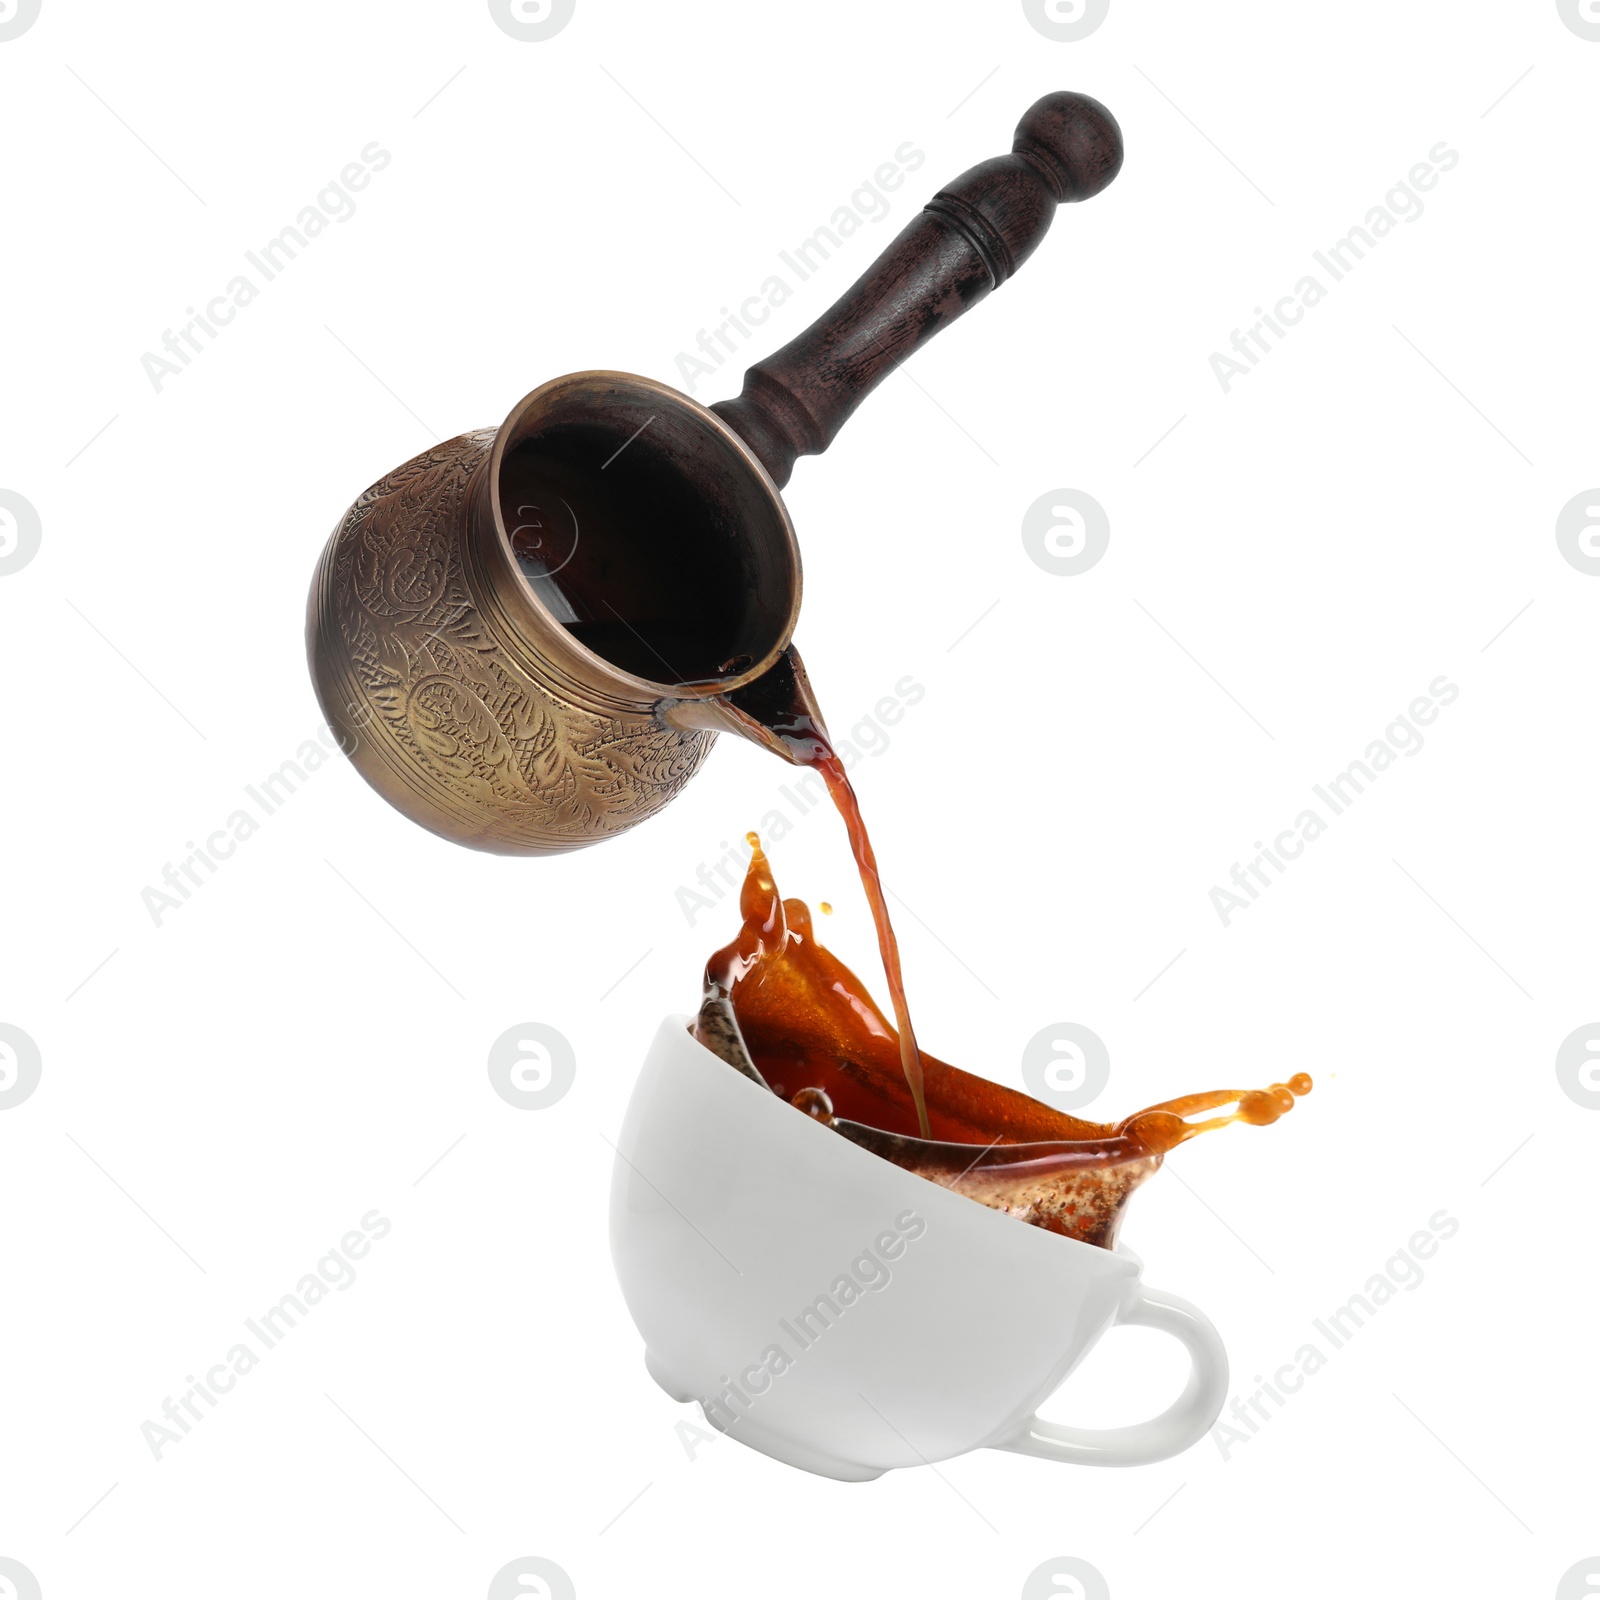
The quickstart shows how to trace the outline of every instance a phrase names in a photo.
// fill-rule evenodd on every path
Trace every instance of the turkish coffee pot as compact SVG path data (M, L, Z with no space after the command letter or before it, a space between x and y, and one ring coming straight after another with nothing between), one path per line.
M931 199L852 288L804 333L747 372L741 394L708 407L653 379L605 370L556 377L517 402L500 427L460 435L413 458L365 491L345 514L322 553L309 596L307 634L311 673L324 713L367 782L409 818L458 843L512 855L567 851L622 832L656 813L690 780L722 730L747 736L790 761L795 754L759 714L765 705L797 706L823 725L791 639L801 603L801 556L781 493L797 456L822 452L866 395L917 348L1010 277L1042 241L1058 204L1091 198L1114 179L1123 161L1120 128L1092 97L1059 91L1037 101L1018 124L1011 153L975 165Z

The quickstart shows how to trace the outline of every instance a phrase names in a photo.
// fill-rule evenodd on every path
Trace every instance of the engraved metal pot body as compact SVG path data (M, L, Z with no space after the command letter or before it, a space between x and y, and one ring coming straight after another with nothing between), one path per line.
M761 462L721 418L671 388L630 374L586 371L556 379L523 398L499 428L460 435L417 456L369 488L347 511L322 553L308 604L307 649L318 700L362 776L402 813L448 839L501 854L545 854L573 849L624 831L660 810L696 772L721 728L763 737L720 698L761 678L785 654L800 606L800 557L786 508ZM684 682L662 661L659 676L641 676L590 648L554 613L560 599L525 574L507 524L507 464L529 449L547 451L609 492L617 485L645 507L676 497L698 521L682 560L704 564L706 593L715 588L732 671ZM686 576L698 594L703 575L693 569Z

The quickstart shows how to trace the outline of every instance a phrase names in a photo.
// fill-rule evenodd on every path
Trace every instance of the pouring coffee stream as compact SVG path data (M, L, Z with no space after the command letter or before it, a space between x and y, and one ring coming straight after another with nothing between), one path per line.
M898 945L872 846L857 797L841 760L831 743L798 654L790 647L778 665L757 683L728 697L731 715L752 722L751 737L775 739L786 759L819 771L842 818L871 912L896 1024L900 1062L923 1138L929 1135L921 1062L906 997ZM748 840L759 853L754 834Z

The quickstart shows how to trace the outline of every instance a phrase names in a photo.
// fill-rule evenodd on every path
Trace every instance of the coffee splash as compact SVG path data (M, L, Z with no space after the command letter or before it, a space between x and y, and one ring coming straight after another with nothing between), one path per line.
M922 1060L913 1029L904 986L899 949L870 838L852 785L818 712L796 652L791 645L775 668L758 681L725 697L732 708L752 720L779 745L788 759L819 772L841 817L871 912L895 1020L900 1067L923 1139L932 1136L924 1099ZM752 847L758 849L758 839L751 833Z
M752 858L740 894L740 931L706 966L704 1001L692 1030L696 1038L730 1065L854 1143L920 1176L1049 1231L1110 1248L1129 1195L1158 1169L1165 1154L1191 1138L1235 1121L1260 1126L1276 1122L1313 1084L1303 1072L1265 1089L1212 1091L1161 1102L1110 1125L1080 1119L922 1053L918 1082L905 1072L901 1036L853 972L818 942L807 905L781 898L757 836L751 833Z

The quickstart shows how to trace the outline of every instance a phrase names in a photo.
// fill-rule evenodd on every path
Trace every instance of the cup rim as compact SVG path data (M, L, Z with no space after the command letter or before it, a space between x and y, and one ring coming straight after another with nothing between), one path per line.
M843 1160L868 1164L881 1181L900 1188L913 1200L928 1201L930 1189L944 1198L930 1201L933 1206L965 1219L965 1226L981 1229L1003 1228L1002 1238L1012 1241L1005 1248L1037 1252L1046 1263L1064 1247L1080 1254L1080 1259L1100 1270L1121 1270L1133 1281L1141 1277L1144 1259L1119 1239L1111 1249L1040 1228L905 1169L832 1132L811 1118L797 1112L790 1124L773 1124L795 1129L789 1136L799 1140L833 1138L835 1148L848 1152ZM665 1017L646 1057L653 1055L665 1030L674 1028L694 1051L716 1065L739 1094L746 1090L786 1112L794 1109L732 1067L692 1035L692 1016L674 1012ZM1022 1243L1019 1236L1032 1236L1029 1243Z

